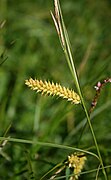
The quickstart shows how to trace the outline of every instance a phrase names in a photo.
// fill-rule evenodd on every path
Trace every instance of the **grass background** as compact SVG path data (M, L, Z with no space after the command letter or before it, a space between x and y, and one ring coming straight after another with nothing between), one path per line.
M64 100L48 97L43 97L39 94L33 92L24 85L25 80L31 77L46 80L50 80L55 82L59 82L66 87L75 88L74 84L58 39L53 22L49 11L53 9L53 1L35 0L31 1L27 0L20 0L17 2L13 0L0 0L0 22L7 20L3 28L1 24L0 35L0 64L3 60L3 53L4 51L4 56L9 58L0 66L0 136L2 136L11 122L11 128L10 128L7 136L18 138L48 142L78 147L82 149L92 148L91 151L96 152L90 131L88 127L85 130L81 140L79 141L80 134L85 120L85 116L81 106L74 106ZM78 72L81 85L88 109L90 107L91 101L95 94L94 85L101 79L111 76L111 35L110 31L111 27L111 2L107 0L90 1L84 0L68 0L70 1L64 0L61 3L64 17L71 41L75 62ZM38 179L56 164L66 159L67 155L74 151L37 145L28 145L20 143L7 142L9 143L4 147L0 157L0 179L12 179L16 180L29 178L28 160L30 159L35 178ZM109 165L111 157L111 115L110 111L111 107L111 87L109 83L103 90L96 109L93 114L93 126L101 151L103 159L105 165ZM88 159L84 170L90 170L98 167L98 163L93 157L87 156ZM81 176L81 179L94 179L96 173L91 173L86 175ZM107 171L109 178L111 178L111 170L110 167ZM102 174L100 174L100 179L102 179Z

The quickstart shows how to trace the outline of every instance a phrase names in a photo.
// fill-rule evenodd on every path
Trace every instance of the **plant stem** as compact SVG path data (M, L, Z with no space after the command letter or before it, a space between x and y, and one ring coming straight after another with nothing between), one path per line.
M59 2L59 0L57 0L58 7L60 15L61 24L62 30L62 36L64 37L64 41L65 43L62 47L67 61L72 75L77 89L81 99L82 106L86 116L88 124L89 124L90 130L95 144L97 151L98 155L102 168L103 173L106 180L107 180L107 177L106 172L104 168L103 162L99 148L96 138L92 125L90 119L90 117L87 110L84 100L80 86L80 85L76 69L76 67L75 67L73 58L71 48L69 37L65 26L62 14L61 9Z

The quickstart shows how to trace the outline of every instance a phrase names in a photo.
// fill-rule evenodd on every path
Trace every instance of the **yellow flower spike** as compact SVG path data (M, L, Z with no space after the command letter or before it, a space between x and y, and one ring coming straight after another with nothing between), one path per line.
M83 154L78 155L77 153L73 153L75 154L70 154L72 155L68 156L68 164L69 168L74 168L74 175L75 179L79 179L78 178L84 166L85 162L87 159L85 155Z
M49 80L48 82L46 81L43 82L42 80L36 80L38 79L33 80L31 77L30 79L25 81L25 84L33 90L39 92L43 93L41 94L51 95L55 96L55 95L64 98L62 99L66 99L74 104L78 104L81 103L80 96L75 92L74 91L67 88L63 87L59 84L58 83L54 84L52 81L52 84Z

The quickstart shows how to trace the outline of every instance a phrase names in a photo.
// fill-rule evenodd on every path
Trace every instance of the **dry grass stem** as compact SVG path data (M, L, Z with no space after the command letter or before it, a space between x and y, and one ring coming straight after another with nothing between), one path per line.
M65 42L63 34L64 34L63 31L63 29L61 23L61 18L58 5L58 0L54 0L54 15L51 11L51 15L55 25L56 29L57 32L61 42L63 48L65 46Z
M42 94L43 96L43 94L55 96L55 95L64 98L62 99L67 99L67 101L69 101L73 103L73 104L77 104L81 103L80 96L75 92L74 91L62 86L61 85L57 83L55 85L52 81L52 84L49 80L48 82L46 81L43 82L42 80L36 80L38 79L33 80L31 77L30 79L25 81L25 84L33 90L38 91L36 92L41 92Z

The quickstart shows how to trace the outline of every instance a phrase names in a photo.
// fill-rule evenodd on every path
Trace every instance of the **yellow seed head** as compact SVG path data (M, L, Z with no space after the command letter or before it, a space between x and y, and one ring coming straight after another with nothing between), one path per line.
M36 80L38 79L33 80L31 77L30 79L25 81L25 84L33 90L38 91L36 92L41 92L42 94L43 96L43 94L52 95L54 96L55 95L63 98L66 99L71 102L75 104L79 104L81 102L80 97L79 95L72 90L69 89L61 86L61 85L57 83L55 85L52 81L52 84L49 80L48 82L46 81L43 82L42 80Z

